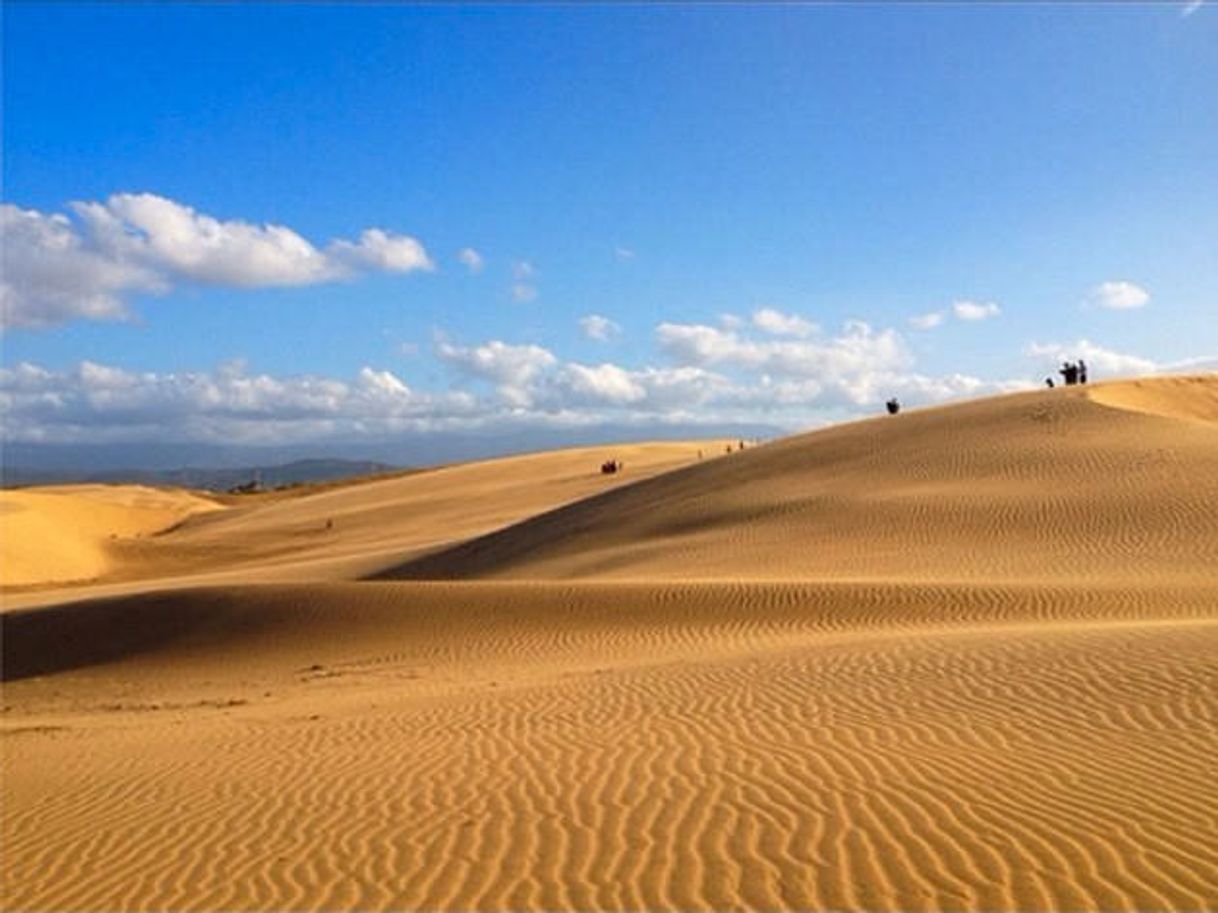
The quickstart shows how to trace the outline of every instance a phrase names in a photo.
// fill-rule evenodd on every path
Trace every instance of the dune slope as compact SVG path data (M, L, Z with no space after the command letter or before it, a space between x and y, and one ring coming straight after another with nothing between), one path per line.
M797 436L583 501L402 565L386 575L410 578L820 579L982 580L1143 579L1148 575L1213 582L1218 553L1218 421L1210 408L1218 383L1211 377L1144 381L1014 395L860 422ZM1139 409L1108 407L1119 399Z
M171 586L306 579L351 579L393 566L412 555L508 525L550 508L723 453L723 441L687 441L612 445L545 452L455 465L418 473L349 485L323 486L315 493L265 500L256 496L225 509L189 518L158 536L148 535L170 524L149 528L138 511L124 516L121 503L114 503L116 539L106 541L105 560L89 566L91 572L57 576L61 564L51 531L65 529L75 534L78 517L49 509L69 487L45 489L58 497L39 500L21 515L45 530L27 550L43 559L39 566L27 561L29 571L2 576L6 585L51 583L99 575L102 586L71 593L58 591L10 596L9 607L53 603L70 595L113 594ZM135 487L90 486L90 491L118 502ZM624 472L609 476L600 474L600 463L612 457L625 463ZM3 497L29 497L23 492L11 492Z
M740 909L1038 911L1107 909L1201 911L1218 907L1218 573L1214 560L1218 438L1205 402L1217 380L1159 380L984 400L833 428L675 470L578 500L581 480L555 482L569 497L538 494L555 476L526 468L495 490L495 472L412 492L411 506L359 486L302 514L225 513L193 519L153 546L215 542L215 568L239 568L245 582L113 595L10 608L1 616L5 712L0 720L0 904L11 909ZM324 541L291 525L329 518L339 557L301 584L282 583L284 570L327 560ZM244 565L222 550L226 538L253 548ZM408 579L337 580L388 569ZM462 528L462 498L478 505Z
M117 540L155 535L193 515L221 510L221 505L207 498L182 491L133 485L67 485L0 491L0 579L7 587L92 579L110 573L116 564Z

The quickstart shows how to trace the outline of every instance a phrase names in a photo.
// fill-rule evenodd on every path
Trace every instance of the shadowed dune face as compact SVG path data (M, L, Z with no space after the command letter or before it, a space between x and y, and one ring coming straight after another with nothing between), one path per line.
M654 451L656 475L638 481L627 453L625 479L599 476L600 456L557 454L463 467L198 517L116 559L131 575L201 563L197 577L122 583L8 602L2 628L0 903L18 909L774 909L926 911L1211 910L1218 904L1218 520L1218 424L1209 407L1218 378L1160 378L998 398L836 427L712 460ZM385 572L407 577L464 579L338 579Z

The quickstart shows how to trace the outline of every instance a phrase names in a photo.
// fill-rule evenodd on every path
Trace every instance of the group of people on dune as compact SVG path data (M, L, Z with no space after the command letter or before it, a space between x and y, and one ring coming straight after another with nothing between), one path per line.
M1088 378L1086 362L1080 359L1076 362L1064 362L1058 373L1062 375L1065 385L1086 384ZM1046 378L1046 387L1053 388L1055 384L1051 376Z
M1079 384L1086 384L1088 379L1088 370L1085 361L1081 358L1076 362L1064 362L1058 371L1067 386ZM897 398L892 396L885 404L888 414L895 415L899 413L901 407ZM1045 378L1045 383L1048 388L1054 388L1056 384L1053 378L1050 376Z

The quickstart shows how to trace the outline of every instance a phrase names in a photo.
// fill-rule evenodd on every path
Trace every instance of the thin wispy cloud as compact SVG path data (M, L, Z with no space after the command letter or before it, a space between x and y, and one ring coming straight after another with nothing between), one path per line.
M986 320L998 316L1002 310L996 302L980 302L969 300L958 300L952 303L952 311L957 318L964 321L975 322Z
M480 273L484 267L484 258L478 251L470 247L465 247L459 251L457 256L459 261L472 273Z
M935 311L924 314L914 316L909 318L909 323L914 329L921 330L928 330L936 327L942 324L946 316L943 311Z
M972 323L984 321L997 316L1001 313L1001 307L995 302L980 302L964 299L953 301L951 307L908 317L908 324L916 330L925 331L941 326L949 316L953 316L958 320Z
M1189 2L1185 3L1180 12L1181 18L1186 18L1191 16L1204 5L1205 0L1189 0Z
M537 274L536 268L530 261L522 260L513 261L511 269L513 281L510 290L513 300L519 303L526 303L535 300L538 296L538 289L534 280Z

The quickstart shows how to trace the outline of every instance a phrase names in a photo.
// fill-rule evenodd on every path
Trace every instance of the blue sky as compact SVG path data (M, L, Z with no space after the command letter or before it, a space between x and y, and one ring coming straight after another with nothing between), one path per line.
M3 382L10 441L329 440L478 428L579 427L618 421L645 431L678 421L762 421L794 429L873 411L890 394L917 404L1035 384L1064 356L1086 355L1100 376L1159 370L1218 357L1218 12L1208 5L981 4L478 6L115 6L10 4L3 9L5 260Z

